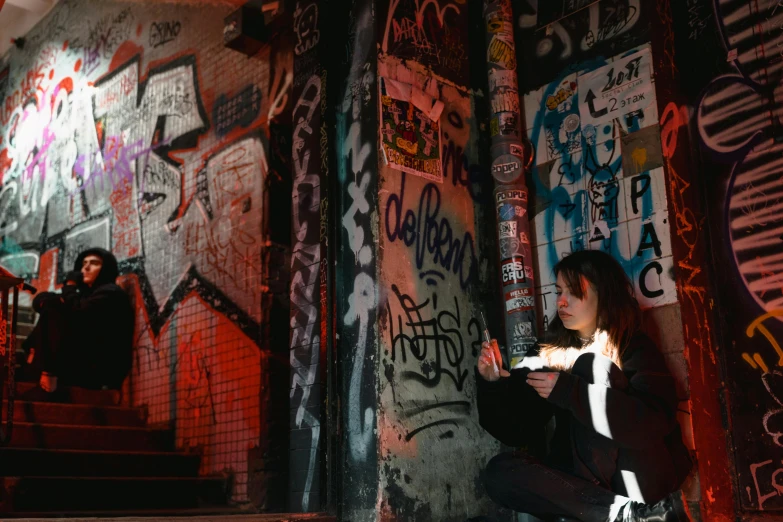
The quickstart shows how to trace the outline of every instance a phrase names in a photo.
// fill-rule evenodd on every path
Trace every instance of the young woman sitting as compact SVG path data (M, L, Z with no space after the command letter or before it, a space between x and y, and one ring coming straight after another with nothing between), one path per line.
M538 352L527 356L519 368L503 369L497 341L484 342L477 364L479 422L489 433L508 446L527 448L495 456L486 467L485 483L490 497L501 506L548 520L578 520L586 522L683 522L690 519L679 488L693 466L676 417L678 401L674 381L656 345L640 330L641 309L633 296L633 287L616 259L600 251L579 251L568 256L555 265L558 315L550 325L546 341L540 344ZM545 429L554 417L555 427L551 439L545 440Z

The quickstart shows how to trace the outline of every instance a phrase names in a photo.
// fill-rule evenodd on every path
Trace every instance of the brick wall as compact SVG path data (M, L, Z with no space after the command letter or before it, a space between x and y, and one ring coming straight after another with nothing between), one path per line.
M264 442L263 404L269 348L261 332L266 319L264 241L269 230L266 217L269 120L285 114L290 78L290 54L268 48L253 60L222 46L222 20L232 8L63 0L28 35L23 50L12 49L0 63L10 73L0 89L0 233L4 237L0 262L31 280L40 290L55 289L81 249L98 245L114 252L136 307L136 352L128 392L132 404L148 406L150 423L175 427L178 448L199 448L204 454L201 473L235 473L234 500L246 500L248 451Z

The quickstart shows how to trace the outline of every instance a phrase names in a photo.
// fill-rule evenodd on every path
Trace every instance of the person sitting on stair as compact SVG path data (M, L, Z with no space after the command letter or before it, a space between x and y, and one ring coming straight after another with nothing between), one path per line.
M48 396L64 385L96 389L120 389L131 368L134 319L129 296L114 282L119 274L117 261L113 254L101 248L92 248L82 252L76 260L73 271L68 273L61 293L45 292L37 295L33 301L33 307L40 315L37 325L22 345L28 353L26 372L39 382L41 388L30 390Z

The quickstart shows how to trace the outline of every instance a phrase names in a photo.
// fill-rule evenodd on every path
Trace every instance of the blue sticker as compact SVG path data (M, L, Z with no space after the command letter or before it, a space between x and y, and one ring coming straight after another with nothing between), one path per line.
M515 207L512 205L507 203L502 205L499 211L499 215L501 220L506 221L513 220L515 216Z

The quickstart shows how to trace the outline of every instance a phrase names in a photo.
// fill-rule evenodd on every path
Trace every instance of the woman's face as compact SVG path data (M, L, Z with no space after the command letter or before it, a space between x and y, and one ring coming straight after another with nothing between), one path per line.
M578 331L580 337L591 337L595 331L597 325L598 299L594 286L582 275L581 280L585 291L582 299L578 298L571 293L561 274L557 274L556 286L558 314L566 329Z

